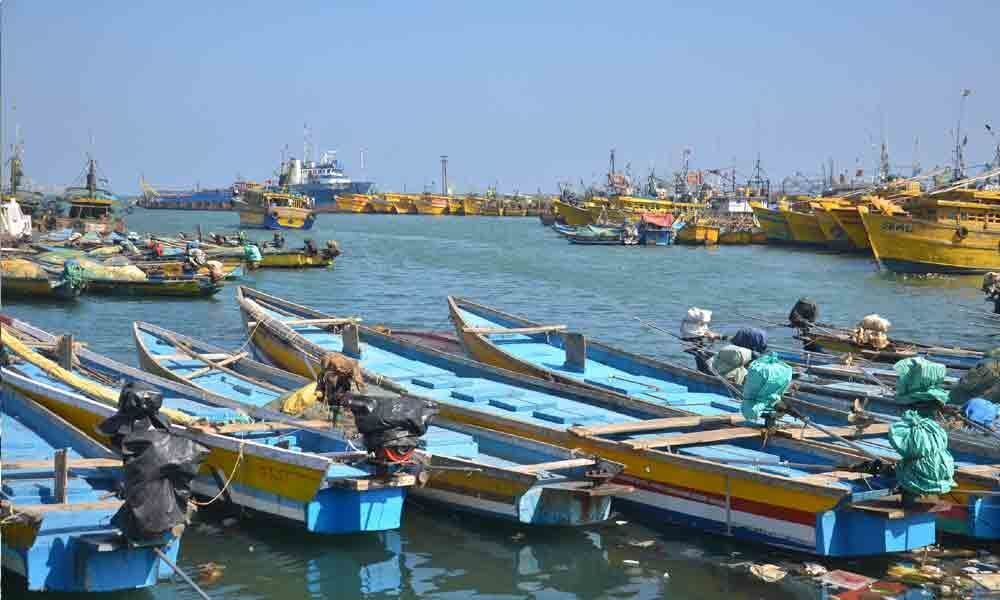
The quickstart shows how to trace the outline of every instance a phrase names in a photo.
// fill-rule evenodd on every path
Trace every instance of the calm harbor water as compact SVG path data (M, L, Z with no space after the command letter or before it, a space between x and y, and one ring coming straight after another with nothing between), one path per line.
M874 311L892 320L894 336L986 348L993 339L958 309L959 305L985 310L977 277L901 278L879 274L870 259L762 246L716 248L643 248L571 246L531 218L520 219L362 215L321 215L313 232L285 235L291 245L306 237L338 240L344 252L333 270L261 271L247 275L243 283L326 311L399 327L449 330L445 295L460 295L549 323L563 323L590 336L643 353L687 361L674 339L642 327L634 318L655 321L673 332L689 305L712 309L721 331L753 322L750 316L781 322L799 295L818 300L823 321L847 325ZM806 558L700 535L689 530L655 530L629 522L576 531L527 530L411 504L402 530L382 535L331 539L305 536L278 522L245 516L240 528L222 528L216 515L203 515L185 537L181 565L190 571L211 560L226 566L222 579L206 587L213 598L536 598L700 598L821 597L824 592L792 576L778 584L762 584L733 563L801 561ZM136 363L130 328L133 320L147 320L233 348L246 341L230 285L217 298L200 301L85 299L71 305L4 302L3 311L54 332L72 332L93 349L129 363ZM235 214L140 210L129 218L130 229L168 234L201 226L204 231L235 232ZM122 598L196 598L184 586L168 584L151 591L116 596ZM877 575L884 572L885 560L842 562L835 566ZM772 344L794 346L786 329L769 328ZM4 575L4 597L19 597L14 580Z

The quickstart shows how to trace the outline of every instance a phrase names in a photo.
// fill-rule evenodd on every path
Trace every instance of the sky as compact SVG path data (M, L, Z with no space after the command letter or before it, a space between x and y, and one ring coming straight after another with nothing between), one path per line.
M908 174L915 157L926 168L949 163L962 90L968 88L963 117L969 163L990 161L995 143L983 125L993 119L1000 130L1000 78L996 77L1000 1L763 2L430 1L244 0L4 0L3 84L6 148L14 141L15 123L22 133L26 175L43 184L70 184L81 175L90 152L116 192L138 191L140 178L164 186L229 185L238 176L261 180L274 175L285 147L292 156L301 156L306 123L317 152L335 149L353 178L375 180L382 189L417 191L440 180L440 155L449 155L449 180L456 192L481 191L493 183L503 192L555 191L558 182L595 182L606 172L609 149L616 148L618 164L643 177L652 167L661 175L679 168L684 148L690 149L693 169L732 167L749 176L757 153L772 181L797 172L813 175L832 157L836 170L875 167L879 140L888 141L892 163Z

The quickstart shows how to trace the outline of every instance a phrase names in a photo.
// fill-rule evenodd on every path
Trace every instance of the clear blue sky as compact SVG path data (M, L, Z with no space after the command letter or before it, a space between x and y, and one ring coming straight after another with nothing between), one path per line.
M90 144L114 190L135 191L140 173L158 184L228 184L239 174L260 179L274 172L284 145L301 155L303 123L309 123L318 149L337 149L352 175L361 177L359 149L367 148L367 174L384 188L416 190L439 177L439 154L449 154L451 182L461 191L498 181L502 190L554 190L557 180L593 180L605 171L609 148L641 174L654 164L660 173L677 167L683 147L692 147L695 168L735 165L747 173L757 150L773 179L797 170L814 174L832 156L840 169L862 159L869 170L876 159L870 143L887 134L894 164L910 164L917 136L924 167L948 162L961 88L972 88L966 110L970 160L989 160L993 145L982 124L993 118L1000 127L1000 91L996 61L1000 53L1000 2L706 2L472 1L426 2L258 1L6 0L4 40L9 145L15 121L23 128L28 176L45 183L69 183L81 172Z

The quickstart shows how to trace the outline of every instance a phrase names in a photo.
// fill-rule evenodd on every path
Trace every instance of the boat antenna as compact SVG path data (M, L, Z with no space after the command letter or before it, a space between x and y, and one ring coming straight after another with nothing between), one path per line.
M964 110L965 100L973 91L968 88L964 88L961 92L956 130L955 131L955 141L953 173L953 181L957 181L965 178L964 146L967 144L967 135L963 137L961 133L961 122Z

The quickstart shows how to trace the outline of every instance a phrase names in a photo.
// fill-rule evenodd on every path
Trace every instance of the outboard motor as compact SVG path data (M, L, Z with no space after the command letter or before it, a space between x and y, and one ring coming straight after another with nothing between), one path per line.
M333 240L329 240L326 242L326 246L323 251L324 257L334 259L341 255L341 250L339 245L337 241Z
M798 300L789 314L788 318L790 326L802 330L807 330L815 324L819 316L819 308L816 302L808 298L803 297Z
M436 404L403 395L393 394L381 395L351 394L351 388L363 392L366 388L358 362L343 355L331 353L325 356L322 362L323 369L319 379L324 401L336 411L345 407L352 413L357 431L362 437L366 448L377 467L380 475L386 474L389 466L405 463L409 461L420 437L426 433L427 428L438 409Z
M209 450L192 440L174 435L159 412L163 398L160 392L141 383L127 383L120 393L117 412L97 426L98 432L111 437L113 447L122 454L125 477L120 494L125 502L112 519L112 523L132 542L155 541L186 525L190 486Z

